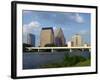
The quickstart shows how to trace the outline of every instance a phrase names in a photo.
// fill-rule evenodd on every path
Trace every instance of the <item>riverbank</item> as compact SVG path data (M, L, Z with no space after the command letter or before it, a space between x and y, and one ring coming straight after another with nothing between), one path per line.
M69 53L71 52L52 52L54 53L48 52L40 52L42 53L34 52L35 53L31 52L24 52L23 55L23 69L33 69L46 68L50 68L48 67L44 67L46 64L46 66L49 65L54 65L50 67L52 68L56 67L56 64L60 66L57 67L66 67L67 63L65 66L61 64L65 64L66 61L71 62L67 60L68 59L67 57L65 62L64 61L64 60L66 56L71 57L71 59L69 60L74 61L78 59L77 55L78 56L80 56L86 59L89 59L90 57L90 52L86 51L82 52L80 51L77 51L73 52ZM72 57L75 57L76 55L76 59ZM78 66L78 63L77 64Z
M41 66L43 68L53 68L66 67L79 67L90 66L91 65L90 60L90 58L87 59L81 56L71 56L65 55L65 56L61 62L53 63L46 64Z

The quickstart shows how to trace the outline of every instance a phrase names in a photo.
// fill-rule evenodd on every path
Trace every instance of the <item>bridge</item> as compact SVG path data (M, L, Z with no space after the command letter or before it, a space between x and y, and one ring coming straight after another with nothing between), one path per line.
M57 51L62 50L62 51L65 50L63 51L68 50L71 52L74 50L82 50L80 51L89 50L87 51L91 52L91 47L27 47L25 48L29 51L35 51L39 52L47 50L50 50L52 52L56 51L59 50Z

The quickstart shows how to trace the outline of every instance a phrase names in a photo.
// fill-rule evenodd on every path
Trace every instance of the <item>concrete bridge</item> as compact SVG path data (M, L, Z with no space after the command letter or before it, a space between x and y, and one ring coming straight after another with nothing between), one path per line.
M87 51L91 52L91 47L27 47L25 48L29 51L32 51L43 52L43 49L45 51L46 50L50 50L52 52L56 51L59 50L57 51L62 50L62 51L65 50L63 51L68 50L71 52L74 50L82 50L80 51L89 50Z

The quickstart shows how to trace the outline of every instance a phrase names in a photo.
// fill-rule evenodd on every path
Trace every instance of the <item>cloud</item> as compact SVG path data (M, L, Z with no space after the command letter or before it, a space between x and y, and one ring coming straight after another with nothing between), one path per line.
M84 23L84 20L82 16L81 17L79 13L74 13L76 14L73 14L69 16L71 20L73 20L78 23Z
M29 41L28 35L30 34L30 33L35 35L35 40L38 40L36 42L36 46L38 44L40 32L41 28L39 22L35 21L33 21L28 24L24 24L23 27L23 43L28 43Z
M38 19L42 19L45 23L46 22L57 24L60 25L58 24L62 25L63 23L63 25L68 23L65 22L69 20L66 20L69 18L63 13L58 12L60 13L57 12L34 12L38 18ZM66 14L67 14L67 13L66 12Z
M89 35L90 33L90 31L85 30L81 30L78 32L82 35Z
M78 14L76 14L75 19L76 17L76 22L81 23L83 23L84 22L83 17Z
M40 27L40 26L39 22L35 21L33 21L28 24L24 24L23 27L23 33L33 33L33 31Z
M76 22L77 23L84 23L84 19L83 16L79 15L82 13L75 13L73 12L74 13L70 12L63 13L65 12L58 12L60 13L56 12L36 12L35 14L39 17L37 18L43 19L45 21L51 22L57 24L62 24L60 25L64 24L63 25L70 23Z

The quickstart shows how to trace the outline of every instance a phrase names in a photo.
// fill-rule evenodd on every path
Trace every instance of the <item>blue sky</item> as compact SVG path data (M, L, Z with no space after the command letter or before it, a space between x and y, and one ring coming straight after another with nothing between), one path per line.
M36 45L39 45L39 40L40 32L42 27L53 27L54 30L60 27L61 28L62 28L64 35L66 39L66 42L71 40L71 37L76 34L81 34L83 38L84 42L89 43L90 43L90 36L91 24L90 22L91 18L91 14L89 13L83 13L67 12L59 12L43 11L33 11L23 10L22 18L23 30L23 34L30 33L37 35L36 36ZM23 39L25 43L26 38L25 40L25 35Z

